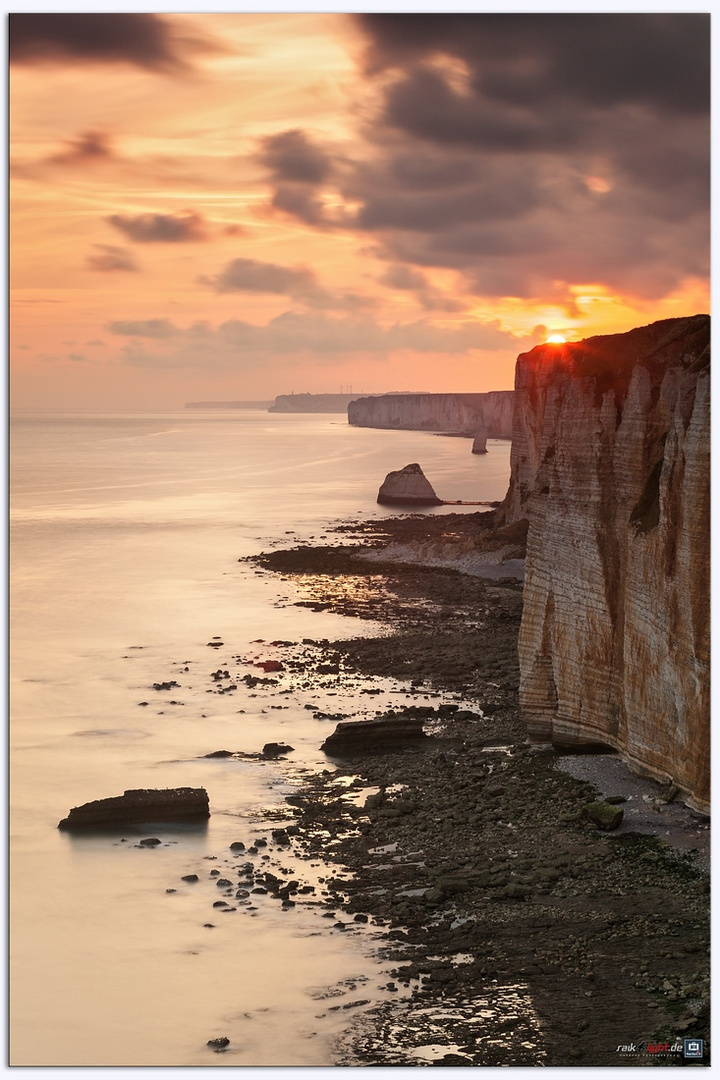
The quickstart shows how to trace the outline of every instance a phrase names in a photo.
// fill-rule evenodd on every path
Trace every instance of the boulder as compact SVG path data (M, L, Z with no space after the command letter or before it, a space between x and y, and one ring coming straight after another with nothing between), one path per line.
M59 822L58 828L65 830L93 828L122 827L143 823L166 823L200 821L210 817L208 792L203 788L182 787L170 789L129 789L120 796L93 801L71 809L68 816Z
M335 730L321 746L321 750L331 755L340 757L366 753L389 752L408 743L416 743L430 737L424 734L422 718L404 715L374 720L339 723Z
M429 482L425 476L419 464L412 463L397 471L389 472L379 490L377 502L383 505L429 506L442 505L442 500L438 498Z
M583 806L580 815L581 819L595 825L598 829L610 831L619 827L623 819L624 811L620 806L603 801L595 801Z

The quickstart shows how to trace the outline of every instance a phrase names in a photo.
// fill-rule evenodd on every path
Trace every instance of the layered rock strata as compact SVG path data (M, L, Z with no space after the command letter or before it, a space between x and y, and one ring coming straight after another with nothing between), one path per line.
M71 809L67 817L59 822L58 828L65 830L96 828L123 827L135 824L164 823L202 821L210 817L208 792L203 788L182 787L169 789L127 789L123 795L93 801Z
M510 438L512 434L513 410L513 390L483 393L449 394L391 394L357 398L348 404L348 421L351 425L386 429L435 431L461 433L471 437L483 428L489 438Z
M409 742L416 743L428 738L423 729L423 719L406 714L396 716L388 716L375 720L348 722L339 722L334 732L321 745L321 750L330 755L340 757L376 752L391 751Z
M709 386L709 317L666 320L619 335L597 337L561 346L543 345L517 358L510 488L499 513L499 524L529 519L523 615L519 639L520 701L531 739L571 748L595 743L618 749L634 770L676 784L688 804L702 812L709 810L709 463L710 441Z

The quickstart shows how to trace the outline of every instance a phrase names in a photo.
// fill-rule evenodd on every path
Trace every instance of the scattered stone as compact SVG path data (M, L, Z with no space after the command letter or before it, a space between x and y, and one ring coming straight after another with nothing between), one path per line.
M198 874L190 874L182 876L181 880L190 883L194 883L200 880Z
M179 688L180 684L173 680L174 681L160 682L153 683L152 688L157 691L166 691L175 688Z
M276 672L281 672L285 671L285 666L282 662L274 660L269 660L265 661L260 661L255 663L254 666L259 667L267 673Z
M139 846L154 847L159 845L163 842L158 838L147 838L139 841Z

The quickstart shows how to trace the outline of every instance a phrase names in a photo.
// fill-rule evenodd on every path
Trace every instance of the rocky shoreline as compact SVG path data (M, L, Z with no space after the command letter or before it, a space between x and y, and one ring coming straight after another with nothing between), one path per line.
M416 699L400 713L423 718L428 739L330 759L338 767L310 780L294 803L294 845L339 867L328 887L335 912L381 927L381 950L396 966L393 976L399 997L360 1013L338 1048L338 1065L644 1066L709 1063L709 930L708 821L673 801L673 791L624 773L617 757L598 756L584 774L547 749L528 746L518 707L517 637L522 603L522 588L511 580L488 581L444 569L371 563L361 557L369 546L431 538L493 546L491 513L410 517L345 528L347 544L271 552L256 561L292 581L301 605L381 621L388 630L382 637L358 637L328 644L322 660L369 677L382 675L407 680ZM599 800L625 809L624 823L616 832L597 829L584 808ZM683 1040L690 1037L705 1041L702 1060L683 1059ZM438 691L455 693L463 706L428 704Z

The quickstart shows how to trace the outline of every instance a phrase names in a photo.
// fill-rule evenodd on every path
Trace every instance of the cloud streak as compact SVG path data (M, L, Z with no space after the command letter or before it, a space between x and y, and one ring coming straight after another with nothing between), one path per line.
M287 311L261 326L238 319L227 320L214 329L202 321L183 329L165 318L114 321L105 328L118 336L162 342L165 347L159 352L151 352L135 343L127 346L123 353L126 362L161 367L248 365L262 358L265 363L274 356L284 358L311 355L322 363L335 363L363 355L387 358L390 354L408 350L425 354L441 353L455 355L477 351L518 350L522 340L501 330L497 324L467 320L450 327L442 327L423 319L384 326L368 315L332 317L316 312L298 313Z

